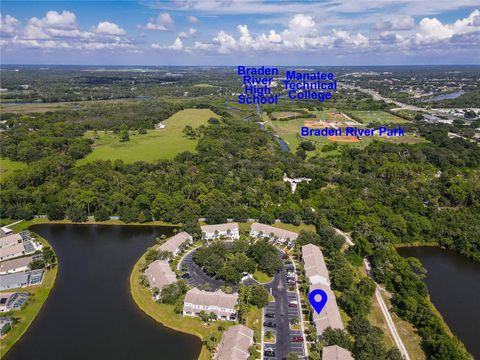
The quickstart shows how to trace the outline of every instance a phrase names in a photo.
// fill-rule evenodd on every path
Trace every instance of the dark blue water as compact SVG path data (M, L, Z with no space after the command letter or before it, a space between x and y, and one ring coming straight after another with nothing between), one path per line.
M134 265L148 247L152 245L156 236L171 233L169 228L145 226L72 225L35 225L30 229L48 240L56 252L59 259L59 267L56 283L50 295L36 319L20 341L5 355L5 360L118 360L157 359L172 360L197 359L201 348L201 341L195 337L170 330L162 326L139 310L131 297L129 289L129 276Z
M433 303L440 312L453 333L462 340L468 350L476 359L480 359L480 343L479 339L480 321L480 264L466 258L454 252L435 247L415 247L411 248L401 248L397 251L404 257L415 257L419 259L427 270L426 283Z

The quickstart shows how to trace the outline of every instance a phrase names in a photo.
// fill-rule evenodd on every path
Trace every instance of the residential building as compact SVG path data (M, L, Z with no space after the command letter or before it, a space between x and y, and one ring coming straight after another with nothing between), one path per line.
M322 349L322 360L354 360L354 359L349 351L341 347L336 345L331 345L333 346L327 346Z
M2 248L0 248L0 260L10 259L13 258L25 255L26 254L26 250L23 242L20 242L10 246Z
M315 325L318 336L321 336L325 329L329 327L333 329L343 329L344 327L341 318L338 306L336 302L336 298L333 292L329 287L324 285L320 283L321 284L311 285L310 288L310 292L316 289L320 289L324 291L327 295L327 300L326 304L319 315L314 310L313 315L313 321Z
M218 350L216 357L217 360L246 360L249 356L249 349L252 344L253 346L253 336L254 332L249 328L243 325L236 325L231 327L223 334Z
M6 334L11 328L13 325L13 320L11 317L1 316L0 319L0 336L2 336Z
M11 274L3 275L0 276L0 290L4 290L18 288L27 286L29 282L29 276L28 272L18 272L20 273L15 273Z
M34 270L25 272L10 273L5 275L0 275L0 291L11 289L19 288L28 286L40 284L43 280L43 269Z
M298 233L278 228L268 225L254 222L251 226L250 235L251 237L262 238L268 238L272 240L276 239L282 242L286 242L296 240L298 236Z
M13 310L17 310L21 308L26 301L29 295L29 293L23 292L12 292L10 293L0 293L0 312L5 312Z
M207 225L201 226L202 234L202 238L206 240L213 240L222 237L234 239L239 239L240 235L239 230L238 223L225 223L223 224Z
M0 264L0 274L14 273L16 272L27 271L28 269L28 265L33 261L34 257L35 256L29 256L25 257L22 257L10 260L2 261Z
M160 289L169 284L175 283L177 279L175 273L171 269L168 261L164 260L156 260L149 265L145 271L145 274L148 280L149 284L151 288L156 288Z
M16 234L11 233L5 236L1 237L0 238L0 248L4 248L18 244L22 242L22 238L20 234Z
M14 231L9 228L5 226L0 228L0 238L1 238L13 233L13 232Z
M302 246L302 257L304 264L305 273L311 284L323 284L327 286L330 286L329 274L325 262L323 255L319 247L312 244L309 244Z
M192 243L193 239L191 235L186 232L181 232L167 239L158 249L160 251L166 251L170 252L175 256L179 253L182 246L186 243Z
M186 293L184 302L183 315L188 316L199 316L200 312L204 311L209 314L214 313L218 319L227 320L235 320L236 316L236 307L238 300L238 293L230 294L226 294L219 290L215 292L211 292L200 290L197 288L193 288Z

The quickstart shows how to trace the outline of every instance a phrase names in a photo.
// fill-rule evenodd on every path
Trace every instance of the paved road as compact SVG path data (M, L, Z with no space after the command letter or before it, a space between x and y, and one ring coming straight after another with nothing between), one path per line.
M410 360L409 355L402 340L399 335L395 325L392 319L384 300L381 295L379 286L376 282L375 296L384 316L391 334L397 347L400 351L403 356L406 360ZM365 257L364 264L368 275L371 276L371 266L368 260Z
M276 344L265 344L265 348L272 347L275 351L276 357L264 357L265 360L286 358L290 352L294 352L301 357L305 357L303 342L295 343L290 341L292 337L304 337L300 330L296 331L290 329L290 324L294 317L300 320L300 315L301 307L300 302L295 291L288 291L288 286L286 282L286 270L284 266L281 271L277 273L273 281L265 286L271 292L275 299L275 301L269 303L265 309L265 313L275 313L275 319L264 319L264 322L272 321L276 323L276 329L264 327L264 332L271 331L276 337ZM288 307L289 301L298 301L298 307L294 308ZM289 266L293 269L292 265Z
M214 291L220 288L225 282L221 280L214 279L205 273L193 260L193 256L194 250L185 256L182 260L180 264L180 269L187 268L187 271L190 275L190 279L187 279L187 281L191 286L196 287L206 284L209 284L212 290Z

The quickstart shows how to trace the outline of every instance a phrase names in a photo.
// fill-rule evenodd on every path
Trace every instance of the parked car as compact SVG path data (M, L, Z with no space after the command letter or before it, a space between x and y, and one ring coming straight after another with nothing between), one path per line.
M272 357L276 357L274 356L276 355L274 350L270 348L271 349L265 349L264 352L264 356Z
M269 321L271 322L264 322L263 326L264 325L266 327L272 328L276 328L276 323Z
M297 337L292 337L291 340L291 342L302 342L304 341L303 337L299 336L295 336Z
M288 306L290 308L297 308L298 306L298 304L296 303L289 303Z
M265 316L265 318L269 318L273 319L275 318L275 314L273 313L266 313Z
M190 279L191 277L189 273L186 273L182 275L181 278L184 279Z

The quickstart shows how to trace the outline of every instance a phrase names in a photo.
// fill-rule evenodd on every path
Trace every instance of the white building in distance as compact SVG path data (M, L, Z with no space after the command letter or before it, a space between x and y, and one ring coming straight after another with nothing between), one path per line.
M212 240L217 239L221 237L235 239L239 239L240 235L239 230L238 223L234 222L232 223L228 223L211 225L207 225L201 226L202 234L202 238L206 240Z
M260 238L268 238L271 240L277 239L282 242L295 241L298 237L298 233L278 228L268 225L254 222L251 226L250 235L251 237Z
M236 316L236 307L238 300L238 293L230 294L226 294L219 290L215 292L204 291L197 288L193 288L186 293L184 302L183 315L186 316L199 316L201 311L205 311L207 314L214 313L218 319L225 320L235 320Z

